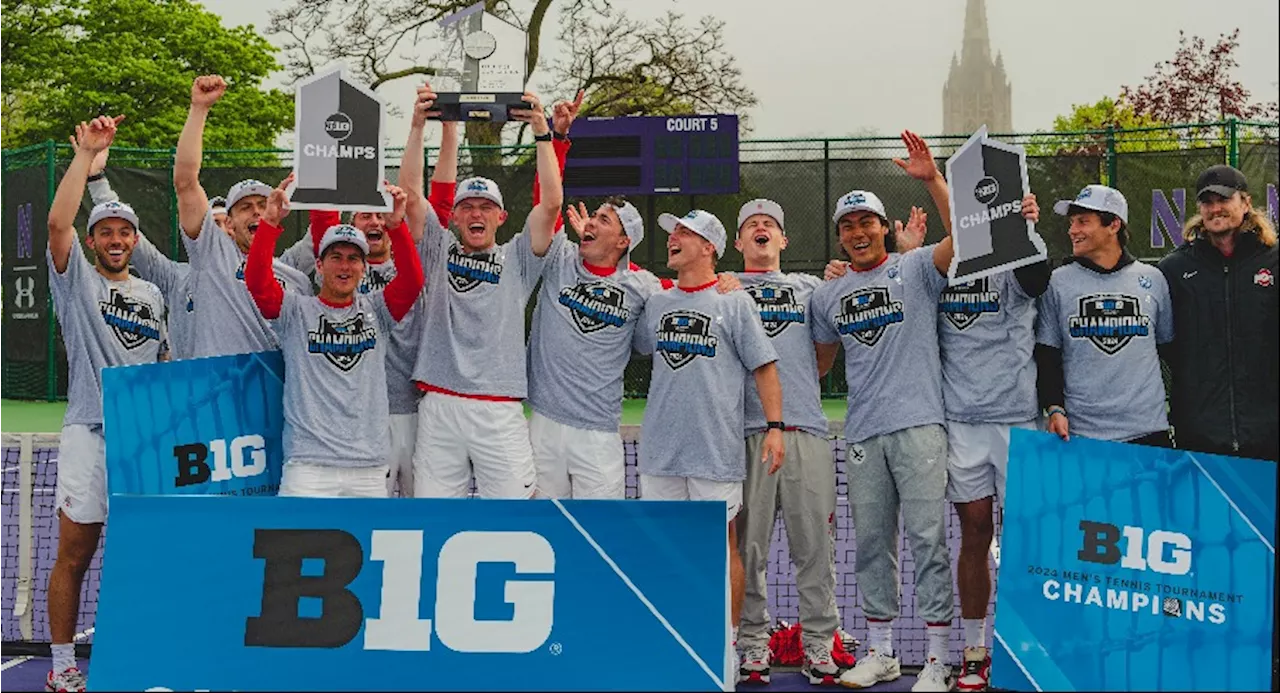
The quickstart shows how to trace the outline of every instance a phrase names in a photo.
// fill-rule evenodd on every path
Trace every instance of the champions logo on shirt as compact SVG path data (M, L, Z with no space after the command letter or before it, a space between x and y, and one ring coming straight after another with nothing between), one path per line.
M998 313L1000 309L999 292L990 290L988 278L985 277L946 288L940 298L938 306L939 312L958 330L964 330L975 322L983 313Z
M245 282L245 269L247 260L242 260L237 269L235 275L236 279L241 282ZM287 289L284 280L278 275L273 275L276 281L282 290Z
M394 277L394 266L384 271L376 271L371 268L366 271L358 288L358 292L362 294L367 294L384 290L389 284Z
M459 251L458 244L453 244L449 249L447 265L448 279L450 284L455 291L462 293L470 291L484 283L495 285L499 283L503 267L500 261L494 260L494 253L465 254Z
M770 284L762 284L745 288L758 306L760 319L768 336L772 339L781 333L793 323L805 324L805 306L795 302L793 288Z
M99 302L99 308L105 322L117 339L126 350L132 350L144 344L149 340L160 340L160 318L149 303L135 300L112 288L108 300Z
M625 292L613 284L601 281L594 282L581 282L574 286L562 288L558 298L559 304L566 307L580 332L585 335L607 327L622 328L631 314L624 304Z
M835 324L840 335L849 335L865 346L874 347L884 335L889 325L904 322L903 302L892 300L888 287L868 287L846 295L841 299L840 313L835 316Z
M1118 353L1135 337L1145 337L1150 335L1150 317L1142 315L1139 298L1130 295L1104 293L1081 297L1078 302L1078 314L1068 317L1069 336L1074 339L1088 339L1101 351L1109 356Z
M677 370L687 365L700 356L715 358L719 338L710 334L711 317L695 311L681 310L667 313L661 316L657 331L656 348L671 369Z
M333 364L346 373L359 363L364 353L377 347L377 332L373 322L362 313L357 314L345 320L334 322L326 315L320 315L318 329L314 331L308 331L308 351L312 354L321 354Z

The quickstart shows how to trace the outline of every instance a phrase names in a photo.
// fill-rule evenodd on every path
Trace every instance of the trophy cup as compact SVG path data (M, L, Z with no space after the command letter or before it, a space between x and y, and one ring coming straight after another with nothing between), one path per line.
M532 105L523 100L527 58L527 37L524 31L495 16L483 11L485 3L481 2L440 20L441 35L445 49L441 57L445 67L439 71L432 84L437 96L435 108L441 111L438 120L504 122L510 120L512 110L528 110Z

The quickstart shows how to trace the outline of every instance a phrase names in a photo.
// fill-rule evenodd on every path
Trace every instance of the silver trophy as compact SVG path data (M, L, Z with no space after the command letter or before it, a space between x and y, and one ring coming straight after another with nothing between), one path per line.
M527 110L532 107L524 98L527 58L527 34L521 29L485 11L482 2L440 20L443 51L439 62L445 66L433 80L433 87L437 95L436 108L441 111L440 120L504 122L511 120L512 110Z

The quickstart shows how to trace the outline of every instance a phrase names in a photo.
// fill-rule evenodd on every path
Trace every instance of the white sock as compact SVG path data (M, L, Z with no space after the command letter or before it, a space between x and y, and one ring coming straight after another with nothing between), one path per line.
M55 644L51 645L53 660L53 671L58 674L68 669L76 666L74 644Z
M980 619L962 619L965 643L965 647L985 647L985 634L986 618Z
M869 634L870 648L880 654L891 657L893 656L892 639L892 621L871 621L869 624Z
M928 645L927 658L935 659L940 663L946 664L949 652L949 644L951 628L951 624L933 625L927 625L928 641Z

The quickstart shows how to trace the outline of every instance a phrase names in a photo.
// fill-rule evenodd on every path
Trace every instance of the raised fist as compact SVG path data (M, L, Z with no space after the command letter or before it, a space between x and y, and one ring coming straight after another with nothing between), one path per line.
M222 76L214 75L205 75L196 78L192 86L191 101L193 106L210 107L222 97L228 87Z

